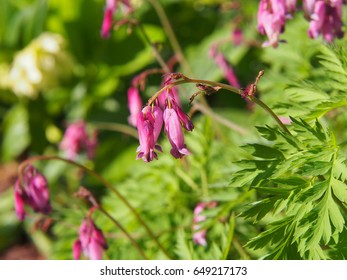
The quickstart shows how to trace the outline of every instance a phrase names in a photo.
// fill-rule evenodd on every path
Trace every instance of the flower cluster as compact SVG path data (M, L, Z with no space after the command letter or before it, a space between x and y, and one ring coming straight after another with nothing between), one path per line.
M261 0L259 5L258 16L258 29L259 33L263 35L267 35L269 41L264 42L263 47L270 46L276 47L278 46L279 36L284 30L285 23L286 17L286 11L285 0Z
M46 179L40 172L31 165L26 166L22 175L23 177L16 180L14 188L14 198L15 210L18 218L22 221L24 220L26 214L24 205L26 204L30 207L36 212L47 214L51 212L51 207L49 199L49 195L48 184Z
M306 17L310 20L308 34L311 38L316 39L321 33L325 41L330 42L334 41L334 37L341 38L343 37L342 24L342 9L343 1L341 0L317 1L307 0L303 2L303 6Z
M131 13L133 9L131 4L129 0L106 0L106 5L105 10L104 17L101 30L101 35L103 38L107 38L110 36L110 32L112 28L114 23L113 20L114 15L117 11L118 6L119 2L125 7L126 13L127 14Z
M89 258L92 260L98 260L102 259L102 255L104 250L108 248L105 238L101 230L97 227L92 219L89 217L84 219L79 229L79 239L74 242L73 247L73 256L75 260L80 259L81 254L83 251L84 256Z
M167 135L171 145L172 146L171 153L175 158L181 158L185 155L189 155L190 153L186 146L183 133L182 127L189 131L193 130L194 126L190 119L182 110L177 99L177 92L171 87L167 87L164 93L166 95L157 98L154 105L149 105L143 108L143 110L138 114L137 125L140 145L137 150L138 154L137 159L141 158L146 162L151 162L154 158L158 159L155 150L162 151L161 147L156 143L164 124L164 130Z
M57 85L60 79L65 78L70 75L71 71L72 60L66 49L66 44L64 40L60 35L49 33L44 33L33 41L23 50L17 53L7 76L8 80L6 86L12 90L16 95L23 96L27 96L31 98L36 98L39 91L48 90Z
M209 209L214 208L217 206L217 202L213 201L210 202L201 202L197 204L194 210L194 215L192 228L193 232L193 240L195 244L205 246L207 245L206 237L207 231L206 229L201 229L201 225L198 225L207 218L203 215L201 213L207 208Z
M97 130L94 131L91 137L89 137L87 131L85 122L81 121L78 121L69 125L65 132L63 139L60 144L60 148L64 151L69 159L74 160L78 154L82 152L82 151L86 151L88 158L91 159L94 157L96 147L98 143L97 138Z
M340 38L343 36L342 25L342 10L343 0L303 0L303 7L305 14L305 16L310 22L308 33L310 37L316 39L321 33L325 41L332 42L335 37ZM258 12L258 29L260 34L267 35L269 40L263 43L264 47L269 46L278 47L279 36L284 30L286 19L290 18L296 9L297 1L295 0L260 0Z

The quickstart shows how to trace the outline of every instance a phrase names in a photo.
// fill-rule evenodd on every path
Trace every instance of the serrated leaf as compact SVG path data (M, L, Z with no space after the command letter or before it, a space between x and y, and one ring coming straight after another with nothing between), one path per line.
M271 181L280 185L288 186L301 187L306 186L308 183L308 181L301 177L297 176L288 176L290 177L282 178L277 178L271 179Z
M346 203L347 203L347 185L339 180L332 178L332 189L334 194L341 202Z
M330 218L332 223L338 232L342 232L345 222L343 217L337 205L334 201L332 197L331 196L328 198L327 205L328 209Z
M278 150L274 148L267 146L259 144L250 144L242 147L251 154L256 157L262 158L265 159L283 159L284 157L282 153Z
M185 234L183 230L179 230L177 233L177 240L176 245L175 252L179 257L180 259L185 260L192 260L192 254L188 245L186 241Z
M334 169L333 167L334 176L335 178L340 179L340 177L342 181L343 181L347 180L347 167L345 163L345 159L339 158L334 161Z
M264 216L268 214L274 206L276 202L277 199L272 198L266 198L266 199L249 204L249 208L241 213L241 217L242 216L246 218L253 218L257 221L261 220Z
M309 161L311 162L307 162L304 166L302 166L299 172L304 176L316 176L321 175L326 173L331 169L332 165L332 163L331 162L321 161Z
M315 184L313 186L306 190L298 196L298 201L305 203L309 201L315 201L321 198L324 194L327 189L328 185L328 181L323 181Z
M241 170L243 171L239 171L234 174L229 184L229 187L243 187L253 180L260 171L252 170Z

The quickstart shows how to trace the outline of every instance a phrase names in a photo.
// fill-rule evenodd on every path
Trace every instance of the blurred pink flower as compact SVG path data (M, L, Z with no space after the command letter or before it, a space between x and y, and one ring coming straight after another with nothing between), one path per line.
M242 30L238 28L236 28L232 33L232 41L235 46L238 46L239 45L244 41L243 34Z
M76 123L70 124L66 130L63 138L59 146L61 150L65 151L69 159L74 160L78 154L85 150L89 159L91 159L94 157L96 148L98 144L97 137L97 130L94 131L91 137L89 137L87 131L86 127L86 123L82 121L77 121Z
M290 118L282 116L277 117L279 118L281 122L285 125L290 125L292 122Z
M285 0L285 5L287 14L290 14L291 15L295 13L296 9L297 0Z
M222 53L218 52L217 47L217 45L213 45L210 49L209 53L210 57L214 59L215 63L221 68L226 79L228 80L229 84L235 87L240 88L240 85L238 80L231 65L230 64L226 59Z
M321 33L324 40L328 42L332 42L336 36L338 38L343 38L342 23L342 7L343 3L342 0L329 0L327 1L321 0L314 2L313 10L308 4L312 5L312 3L307 3L306 13L310 16L310 24L308 34L311 38L316 39Z
M91 218L86 218L82 223L79 229L79 239L74 242L73 247L73 253L74 259L79 259L82 252L88 258L92 260L98 260L102 259L103 251L108 248L105 237L102 232L95 224Z
M20 221L22 221L25 219L26 211L25 213L24 200L24 194L19 185L18 186L19 182L18 179L15 184L16 184L14 194L14 201L15 211L17 216Z
M138 88L133 86L128 89L128 106L130 113L130 117L129 115L128 120L129 124L135 127L137 127L137 120L138 116L141 111L142 107L142 101L139 92Z
M106 5L105 10L104 17L101 30L101 35L103 38L107 38L110 36L110 32L112 28L113 24L113 16L116 11L117 7L117 0L106 0Z
M205 246L207 245L206 237L207 231L206 229L201 229L201 226L198 224L200 223L206 219L206 217L205 216L201 214L206 208L210 208L208 209L214 208L217 206L217 202L213 201L209 202L201 202L197 204L194 210L194 215L192 228L193 232L193 240L195 244Z
M303 2L303 8L305 16L309 21L311 18L311 16L314 12L316 2L320 1L318 0L305 0L301 1Z
M258 12L258 29L259 33L263 35L267 35L269 40L263 43L263 47L271 46L276 47L278 46L279 36L284 30L285 23L286 17L286 11L285 0L260 0Z
M130 13L132 11L132 7L130 1L128 0L106 0L106 6L105 8L104 17L101 30L101 35L103 38L107 38L110 36L110 32L113 26L113 18L115 13L116 13L119 3L119 2L122 3L126 10L126 13Z
M25 204L32 208L36 212L47 214L51 211L51 207L49 199L49 194L48 183L45 177L36 169L31 165L26 166L22 175L22 183L19 178L16 180L14 188L15 208L17 216L20 220L24 220L26 212L24 206Z

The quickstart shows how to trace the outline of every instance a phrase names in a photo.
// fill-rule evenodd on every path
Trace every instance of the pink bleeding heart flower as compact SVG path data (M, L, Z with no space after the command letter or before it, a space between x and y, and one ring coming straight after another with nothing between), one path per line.
M285 0L260 0L258 12L258 29L259 33L263 35L267 35L269 40L263 43L263 47L272 46L275 48L278 46L279 39L279 35L284 31L285 22L286 18L286 11Z
M103 21L101 31L101 36L104 38L108 38L110 35L111 30L113 26L113 19L114 15L117 11L117 10L119 3L123 4L126 10L126 13L130 13L133 9L131 4L129 0L106 0L106 4Z
M137 122L138 116L141 111L142 107L142 101L140 96L139 91L137 87L130 87L128 90L128 106L130 113L130 117L129 115L128 120L129 124L135 127L137 127Z
M205 229L201 229L201 225L198 224L205 220L206 220L206 216L202 215L201 213L207 208L211 209L217 206L217 202L213 201L209 202L201 202L197 204L194 210L194 215L192 227L193 233L193 239L194 243L198 245L205 246L207 245L206 234L207 234L207 230Z
M138 152L137 159L142 158L146 162L151 162L154 158L157 159L157 155L154 149L159 150L157 151L162 151L161 147L156 143L161 131L163 123L163 114L161 110L158 106L147 106L139 113L137 121L137 126L139 137L140 146L138 147L137 152Z
M179 117L178 117L177 113L174 109L170 108L166 108L164 112L164 129L167 135L171 145L172 146L171 153L175 158L181 158L185 155L189 155L190 151L188 150L184 141L184 137Z
M231 35L232 41L235 46L239 46L244 41L243 32L241 29L237 28L234 30L233 31Z
M342 7L343 3L342 0L335 0L325 1L321 0L314 3L313 11L308 9L308 12L311 12L310 17L310 24L308 32L309 37L316 39L321 33L324 40L328 42L332 42L336 36L338 38L343 38L342 24Z
M25 205L27 205L34 210L34 212L40 213L47 214L51 212L51 207L49 198L49 194L48 183L45 177L35 168L31 165L26 166L22 175L22 183L19 178L16 180L14 188L14 197L15 209L17 216L21 221L24 220L26 214L25 209Z
M110 32L112 28L113 24L113 17L117 9L117 0L106 0L106 5L105 10L104 17L101 30L101 35L103 38L107 38L110 36Z
M225 77L231 85L235 87L240 88L240 85L232 67L223 54L217 50L217 45L213 45L210 49L209 53L210 57L214 59L215 63L221 68Z
M79 229L79 239L74 242L73 247L73 253L74 259L79 259L83 251L84 256L92 260L98 260L102 259L103 251L108 248L105 237L100 229L95 225L94 221L90 218L86 218L82 223Z
M295 13L296 9L297 0L285 0L285 4L286 12L287 14L291 15Z
M87 153L88 158L91 159L94 157L96 148L98 144L97 137L97 133L96 129L90 137L87 132L86 123L82 121L78 121L74 123L69 125L65 132L64 136L60 144L60 149L64 151L69 159L74 160L77 156L79 154L83 151Z

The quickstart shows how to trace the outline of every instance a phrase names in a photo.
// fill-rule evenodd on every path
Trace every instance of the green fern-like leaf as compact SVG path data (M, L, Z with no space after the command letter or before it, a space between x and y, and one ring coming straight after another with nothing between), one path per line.
M240 166L248 168L237 172L230 186L234 186L238 178L242 177L248 179L241 182L246 186L256 189L262 198L258 201L249 205L247 209L243 211L242 216L258 221L262 219L273 220L264 232L255 237L246 245L250 248L255 249L266 247L272 248L271 253L264 257L268 258L283 259L297 258L324 259L329 258L327 251L336 246L338 238L344 228L346 217L347 186L346 182L347 168L344 157L337 145L333 134L327 130L316 120L312 125L301 119L292 118L291 135L285 135L280 130L267 127L258 128L259 132L273 145L264 145L254 144L246 146L246 150L250 152L254 159L239 162ZM260 179L256 179L263 174L267 174Z

